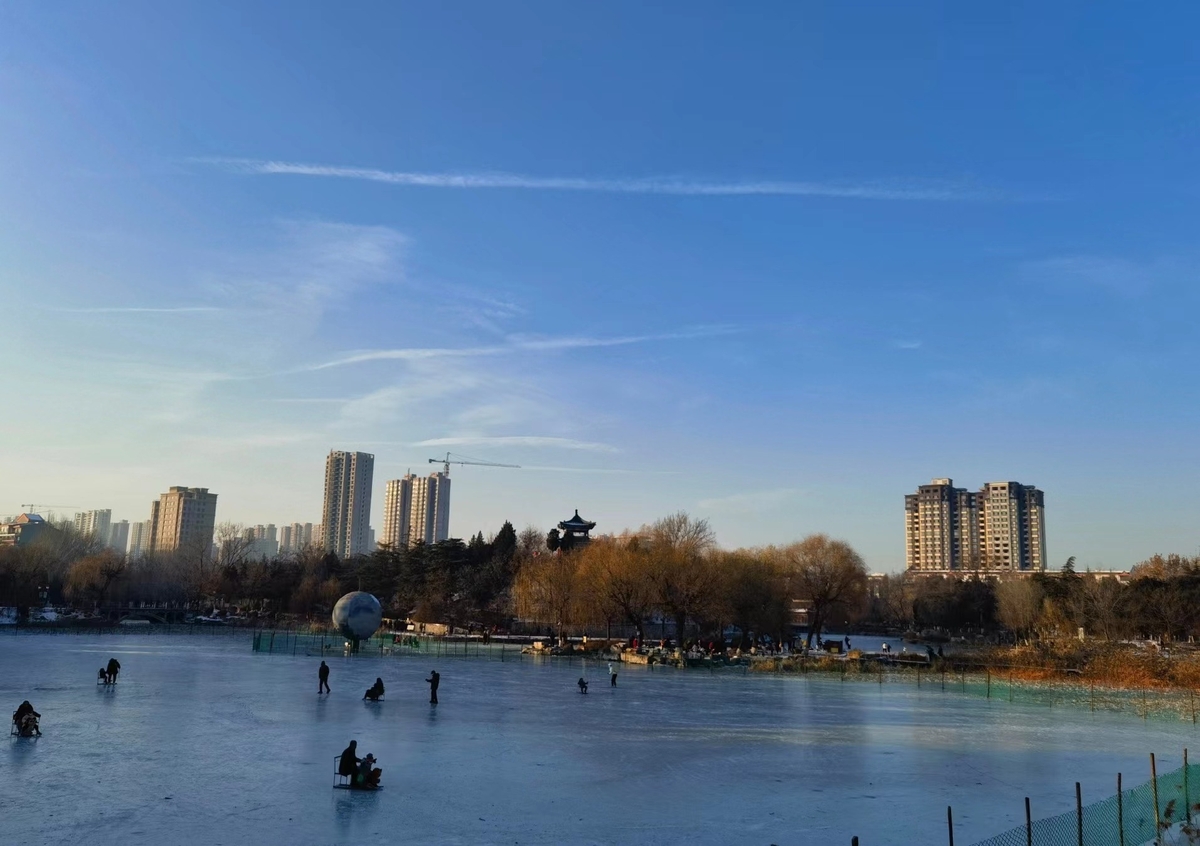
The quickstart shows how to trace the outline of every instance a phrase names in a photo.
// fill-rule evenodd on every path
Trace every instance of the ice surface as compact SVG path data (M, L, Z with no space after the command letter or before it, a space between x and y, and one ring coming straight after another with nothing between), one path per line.
M1160 772L1175 767L1195 730L1191 723L1144 722L1131 716L985 700L927 686L841 682L835 677L793 677L622 666L617 689L609 688L604 662L520 659L330 658L332 696L317 697L317 657L252 654L247 636L193 636L128 633L101 637L16 634L0 633L0 702L11 710L27 697L43 715L41 740L12 739L0 755L0 842L7 844L371 844L846 844L857 834L863 844L945 844L945 805L954 805L957 844L970 843L1023 821L1023 796L1030 795L1036 817L1072 809L1077 779L1088 802L1112 794L1118 770L1130 786L1148 778L1148 752L1158 752ZM371 795L332 790L332 761L352 737L381 760L385 790ZM113 655L123 664L116 690L96 686L96 671ZM441 671L440 705L431 708L424 679L431 668ZM385 702L365 704L360 697L377 675L386 682ZM574 688L581 674L593 683L586 697Z

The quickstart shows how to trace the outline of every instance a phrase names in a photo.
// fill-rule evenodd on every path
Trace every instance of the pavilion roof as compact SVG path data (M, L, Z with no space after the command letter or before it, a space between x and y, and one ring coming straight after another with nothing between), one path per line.
M576 509L573 517L569 520L563 521L558 524L558 528L565 531L580 532L589 531L595 527L596 523L591 521L587 521L580 517L578 509Z

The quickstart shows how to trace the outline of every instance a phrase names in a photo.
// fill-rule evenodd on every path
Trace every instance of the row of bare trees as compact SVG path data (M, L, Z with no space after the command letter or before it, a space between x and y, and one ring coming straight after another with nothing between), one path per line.
M857 617L865 610L867 574L863 561L849 545L818 534L784 547L719 550L709 524L679 512L643 528L631 538L601 538L569 552L533 557L518 570L512 590L514 612L521 618L549 626L561 633L571 630L611 631L615 625L635 631L642 640L648 620L670 621L679 639L699 637L735 626L746 639L751 633L785 641L791 638L794 600L803 600L808 612L810 634Z
M1075 637L1082 628L1085 635L1107 641L1134 637L1176 639L1200 635L1200 556L1156 555L1132 567L1128 581L1076 572L1071 558L1059 572L1020 577L992 578L979 574L964 580L895 575L886 577L875 587L866 621L886 627L985 632L1006 631L1023 640Z
M791 638L794 600L802 600L812 631L854 620L866 610L866 568L850 545L817 534L787 546L719 550L709 523L679 512L644 527L629 540L599 538L577 549L550 551L543 533L532 526L519 533L507 522L496 535L395 550L386 548L346 562L315 548L271 559L256 558L243 526L219 525L214 555L201 548L130 560L65 525L55 526L30 546L0 551L0 605L32 606L43 597L84 607L109 603L230 603L253 612L307 616L324 614L346 590L363 589L376 593L390 613L426 621L502 624L514 615L530 623L563 631L611 631L614 626L644 636L648 621L667 621L680 637L724 631L728 627L781 640Z

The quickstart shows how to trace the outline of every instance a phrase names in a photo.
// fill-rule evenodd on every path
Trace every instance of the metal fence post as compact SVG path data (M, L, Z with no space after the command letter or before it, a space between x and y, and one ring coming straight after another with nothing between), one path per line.
M859 839L857 836L853 836L851 842L851 846L859 846Z
M954 846L954 835L952 813L952 807L948 805L947 810L948 836L949 846Z
M1025 797L1026 838L1026 846L1032 846L1032 826L1030 801L1029 797Z
M1185 805L1185 815L1186 822L1190 824L1191 811L1189 795L1188 774L1188 750L1184 747L1183 756L1183 786Z
M1160 832L1161 834L1158 794L1155 754L1150 752L1150 757L1152 780L1152 789L1154 805L1155 834L1154 843L1157 844L1161 843Z
M987 668L987 698L990 699L991 678L990 675L990 668Z
M1075 782L1075 786L1076 798L1077 826L1078 846L1084 846L1083 833L1083 812L1081 794L1081 786L1079 782Z
M1123 819L1123 804L1122 773L1117 773L1117 811L1118 833L1119 846L1125 846Z

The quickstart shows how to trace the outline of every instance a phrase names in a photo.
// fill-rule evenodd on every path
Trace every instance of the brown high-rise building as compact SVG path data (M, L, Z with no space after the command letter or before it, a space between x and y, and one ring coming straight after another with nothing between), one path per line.
M192 488L176 486L171 488L152 504L149 550L156 553L167 553L179 550L202 550L206 556L211 556L214 536L217 494L209 492L207 488Z
M941 478L919 487L917 493L905 496L906 569L917 571L976 570L995 571L1033 571L1046 569L1046 553L1044 493L1035 487L1012 482L989 482L977 493L954 487L951 479Z

